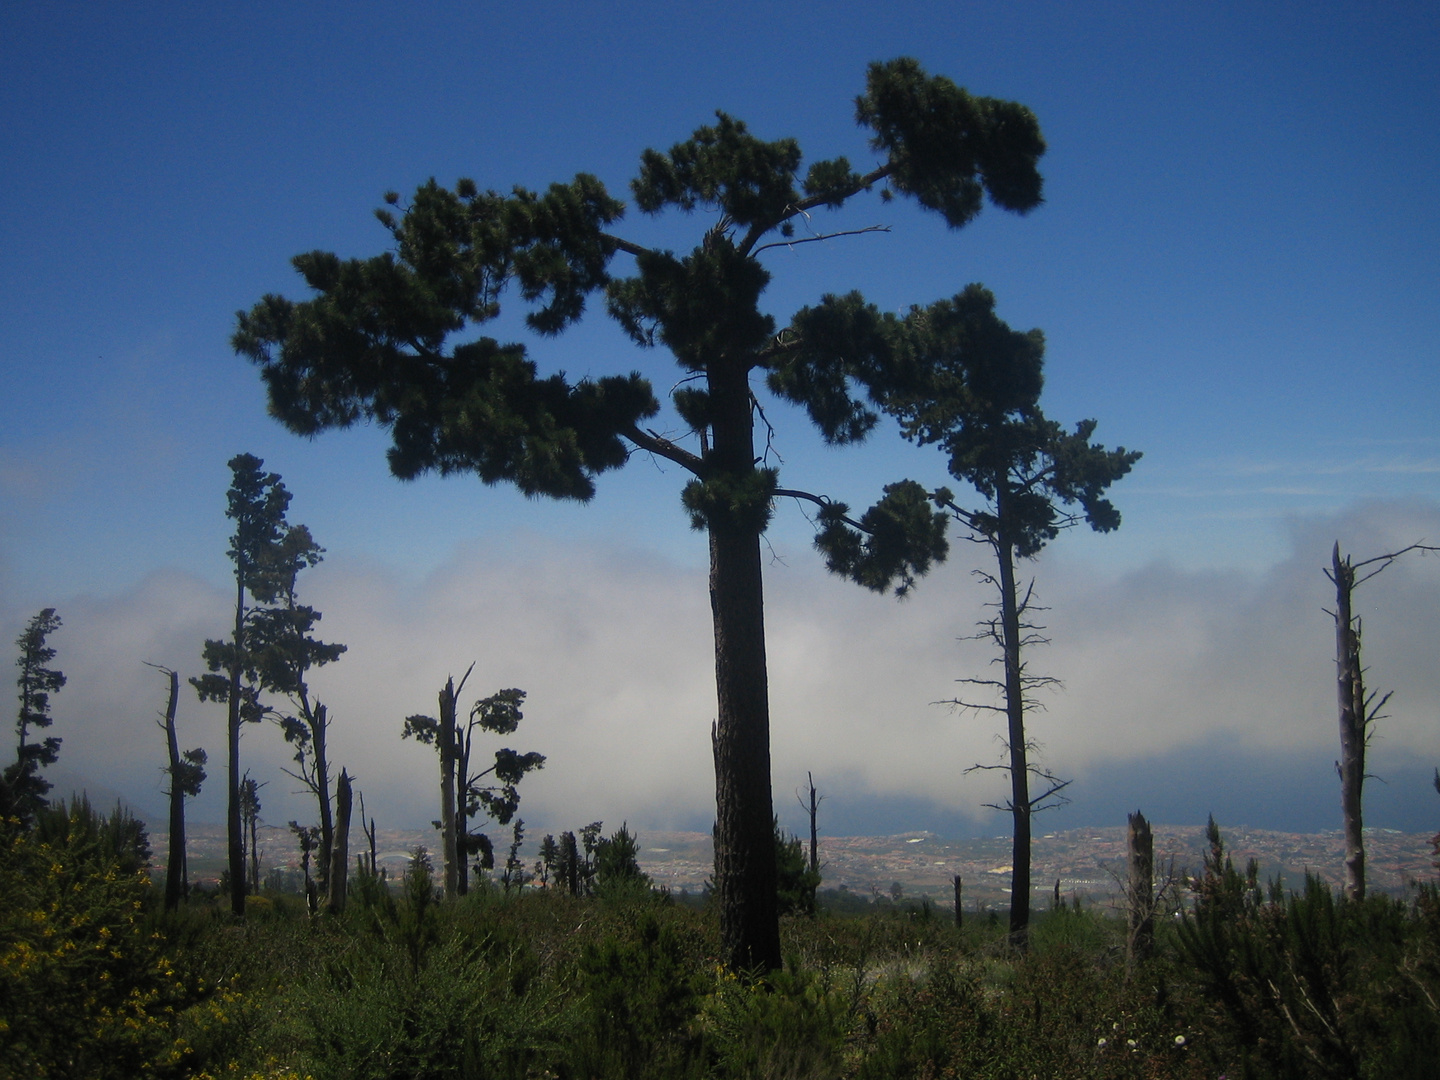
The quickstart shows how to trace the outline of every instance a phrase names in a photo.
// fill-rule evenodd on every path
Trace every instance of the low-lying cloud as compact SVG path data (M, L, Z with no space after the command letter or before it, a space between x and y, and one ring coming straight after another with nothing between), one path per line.
M526 719L507 745L548 755L547 767L524 782L522 815L538 827L574 827L594 819L649 827L707 827L714 813L708 729L714 716L713 661L706 573L637 549L602 549L521 536L508 546L461 545L447 564L417 583L393 567L350 559L340 550L301 581L304 598L324 612L320 636L350 646L342 661L313 674L312 687L332 710L332 759L358 777L368 811L385 826L420 827L434 816L437 763L433 750L399 738L405 715L434 712L439 686L474 663L466 700L512 685L527 690ZM1032 567L1050 645L1030 651L1032 671L1057 677L1064 687L1042 695L1030 728L1045 765L1076 780L1059 823L1107 824L1121 807L1144 803L1153 820L1212 808L1218 818L1286 828L1336 828L1334 667L1333 594L1322 573L1335 538L1359 559L1440 535L1440 505L1389 501L1291 524L1289 556L1263 573L1192 572L1157 563L1116 575L1066 559L1063 538ZM1003 775L963 770L1000 760L999 717L933 704L969 692L956 679L992 675L990 646L968 638L991 596L969 571L986 549L957 543L953 558L902 604L827 577L809 555L766 568L773 763L777 810L796 821L792 791L814 772L833 831L1005 831L1004 823L980 804L1004 799ZM155 573L120 596L57 598L64 626L52 640L70 684L55 698L55 732L65 740L54 778L117 792L153 815L163 806L163 739L155 723L166 685L146 660L198 675L201 640L222 635L230 617L228 591L177 571ZM1361 588L1370 686L1396 693L1378 730L1373 771L1404 785L1371 798L1370 824L1413 827L1440 807L1424 779L1440 757L1440 672L1440 558L1410 556ZM271 824L315 814L281 770L290 757L277 729L248 730L242 744ZM223 713L183 688L181 744L209 749L212 778L193 812L200 819L223 820ZM30 612L7 611L13 638Z

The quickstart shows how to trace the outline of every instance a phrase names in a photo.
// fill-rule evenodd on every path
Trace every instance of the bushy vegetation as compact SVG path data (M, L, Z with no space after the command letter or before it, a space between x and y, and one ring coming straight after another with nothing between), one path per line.
M715 914L643 888L601 889L587 898L562 889L482 887L452 903L440 902L428 857L420 851L394 888L363 874L343 916L313 916L299 895L251 896L243 923L222 903L198 899L169 914L143 872L144 832L123 814L99 815L84 803L46 811L32 829L7 823L0 869L0 1076L222 1078L790 1078L1194 1078L1427 1077L1440 1055L1440 893L1425 885L1410 900L1336 898L1315 880L1291 896L1231 867L1218 843L1195 885L1193 909L1161 926L1154 960L1127 967L1124 923L1115 913L1062 905L1037 917L1026 954L1010 949L1000 919L972 918L958 929L949 912L926 903L879 903L849 915L821 912L784 920L785 969L761 981L723 969Z

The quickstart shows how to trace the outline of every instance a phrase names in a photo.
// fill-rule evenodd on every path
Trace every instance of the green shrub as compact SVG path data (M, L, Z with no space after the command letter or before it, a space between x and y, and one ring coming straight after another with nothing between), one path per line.
M662 925L652 911L640 916L633 939L612 935L597 943L585 944L577 966L578 989L583 1001L584 1019L566 1058L576 1076L627 1078L669 1078L704 1074L703 1042L695 1022L701 1000L702 979L678 932L670 924Z
M524 947L497 948L453 934L433 944L420 968L413 967L405 944L375 941L351 942L284 997L295 1063L318 1080L359 1080L523 1077L535 1059L550 1055L557 1040L557 1004L553 996L542 992L523 973L533 964Z
M23 830L17 820L0 823L0 1000L0 1075L33 1078L99 1078L174 1073L186 1056L186 1047L173 1034L174 1012L187 1001L186 987L165 953L163 939L148 926L144 908L152 893L140 854L144 832L123 812L102 819L84 802L41 810L34 830Z
M705 1025L720 1076L740 1080L806 1080L837 1075L852 1017L844 996L826 988L817 976L778 971L766 979L748 983L729 975L723 976L705 1008Z
M1202 890L1202 902L1180 927L1179 938L1183 957L1210 1003L1216 1028L1228 1042L1230 1059L1243 1061L1252 1076L1267 1078L1325 1076L1377 1078L1430 1076L1440 1056L1440 979L1435 962L1440 920L1433 889L1423 890L1413 909L1389 897L1373 894L1360 902L1335 897L1320 879L1308 875L1304 892L1267 903L1249 902L1242 906L1210 901Z

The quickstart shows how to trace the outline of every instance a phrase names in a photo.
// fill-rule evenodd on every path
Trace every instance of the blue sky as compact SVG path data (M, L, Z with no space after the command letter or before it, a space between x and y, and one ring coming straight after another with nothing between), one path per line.
M703 546L678 508L678 478L642 458L603 482L591 507L535 503L462 477L401 485L385 474L383 433L361 430L303 442L267 420L258 376L227 347L236 312L270 291L298 294L289 256L315 248L369 256L387 239L371 215L383 191L465 176L500 190L594 172L621 196L644 147L669 147L723 107L765 137L796 136L809 156L871 160L851 106L868 61L907 54L972 91L1029 104L1047 136L1046 204L1024 219L992 210L958 234L906 206L859 205L832 223L891 232L770 253L777 318L829 291L857 288L888 310L931 301L983 280L1011 325L1048 334L1046 412L1065 422L1096 416L1101 439L1146 453L1114 495L1126 520L1113 537L1067 536L1035 568L1042 583L1091 606L1064 616L1085 644L1105 591L1139 590L1163 624L1181 595L1248 603L1293 577L1314 587L1294 604L1294 626L1323 653L1326 536L1352 547L1411 540L1440 514L1440 258L1440 14L1432 4L871 4L381 5L364 3L212 5L10 4L0 15L0 291L0 618L11 637L40 605L60 607L62 663L114 677L56 700L76 769L87 715L113 713L120 744L144 741L145 658L190 670L200 637L223 628L226 459L242 449L263 456L295 492L294 512L330 551L314 587L328 597L327 628L396 653L430 640L391 680L400 717L430 700L433 681L481 656L484 686L528 678L581 713L595 672L631 662L584 649L535 669L506 651L481 595L439 639L400 630L395 608L448 601L440 581L529 580L536 598L572 567L676 603L633 613L684 633L699 658L661 664L694 677L670 687L630 671L591 728L688 702L673 749L688 764L673 793L621 778L583 790L612 816L704 818L704 805L687 794L707 766ZM965 661L953 642L981 611L958 566L932 583L952 599L908 618L819 575L802 514L785 507L772 531L772 637L856 669L825 626L801 633L806 594L843 606L837 619L878 618L896 635L931 633L934 666L913 672L915 740L941 747L958 719L932 707ZM783 481L865 503L890 479L943 480L939 461L882 432L861 449L825 451L793 411L774 406ZM598 311L561 340L527 342L541 367L582 375L641 368L663 394L677 376L665 355L636 353ZM1419 775L1440 752L1433 664L1397 667L1396 756ZM1316 726L1267 743L1237 720L1246 759L1329 760L1323 654L1316 683L1283 707ZM879 800L915 796L900 771L879 770L881 726L857 724L833 766ZM1118 675L1117 696L1140 700L1206 654L1176 647ZM808 705L797 695L792 728L777 718L777 790L807 755ZM705 220L634 216L619 231L649 244L687 246ZM358 685L374 664L339 665L332 696L355 693L352 724L399 728ZM1156 763L1229 729L1178 720L1131 762ZM1077 716L1055 749L1099 761L1114 734ZM930 807L970 816L980 797L939 776L921 792ZM1415 569L1394 602L1437 588L1433 559ZM579 603L544 622L552 635L587 625ZM1434 619L1413 605L1398 641L1434 631ZM550 779L536 789L558 819L572 810ZM1400 800L1414 821L1431 810L1428 788ZM521 590L510 618L538 611ZM142 639L167 655L130 655Z

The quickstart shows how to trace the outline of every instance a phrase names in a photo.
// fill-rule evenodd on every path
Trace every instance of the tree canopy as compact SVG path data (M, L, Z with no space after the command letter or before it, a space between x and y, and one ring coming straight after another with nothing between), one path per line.
M751 377L761 372L772 393L801 406L829 444L855 443L872 431L895 377L897 322L856 294L826 296L782 325L760 303L772 275L760 258L769 248L870 230L849 228L795 239L795 219L839 210L865 194L910 196L957 230L975 217L985 200L1020 214L1039 206L1043 186L1036 165L1045 148L1034 114L1020 104L972 95L907 58L872 64L854 112L878 161L862 172L841 156L806 164L795 139L763 140L725 112L667 151L645 150L629 190L643 213L707 211L706 226L690 251L647 248L614 233L626 208L590 173L535 191L516 186L504 194L462 179L449 189L431 179L404 204L393 191L377 213L392 249L364 260L311 251L292 260L313 295L299 302L270 294L238 317L234 348L260 366L274 417L303 436L371 420L390 431L389 467L398 478L471 471L486 483L510 482L525 494L589 500L599 474L622 465L637 448L677 464L690 474L681 498L694 526L709 532L718 711L713 736L717 789L716 880L726 961L739 970L779 966L760 539L779 495L778 469L754 443L758 398ZM648 381L634 371L571 382L562 372L543 376L524 348L476 332L497 316L512 285L526 307L527 325L541 336L557 334L582 317L591 295L603 294L607 312L639 347L667 347L683 373L671 397L682 428L674 437L644 426L662 407ZM900 545L919 574L937 554L933 519L913 513L900 526L919 526L922 535ZM619 254L631 257L629 274L615 270Z

